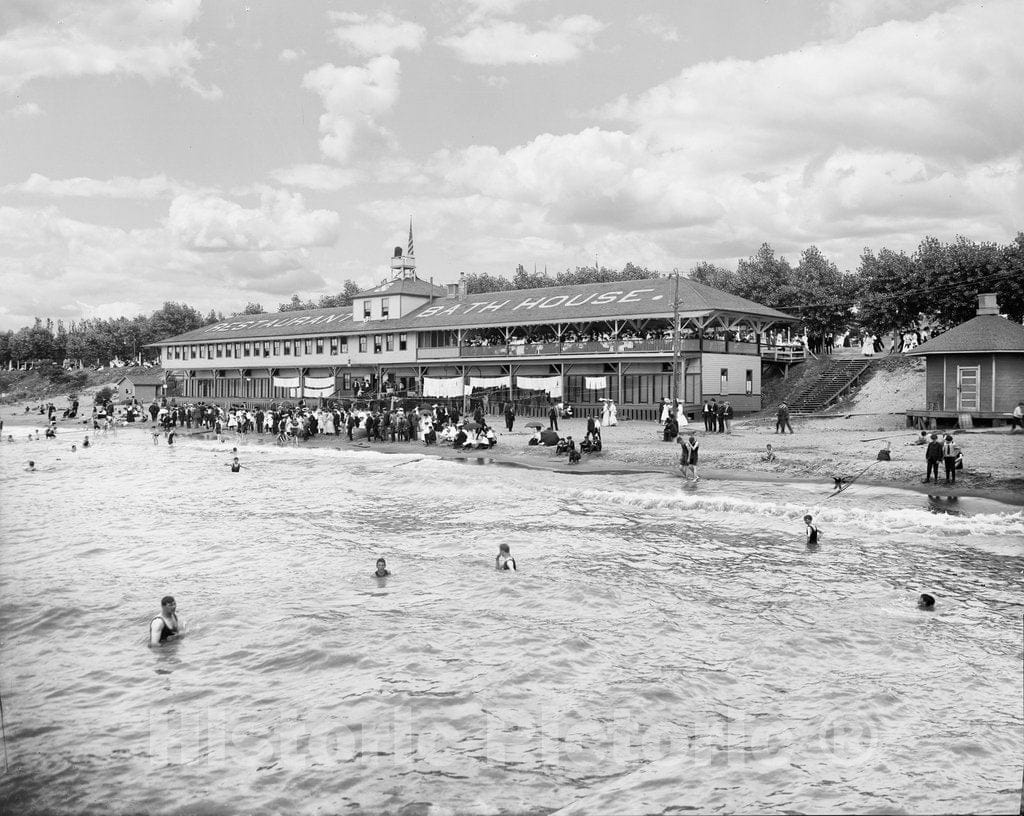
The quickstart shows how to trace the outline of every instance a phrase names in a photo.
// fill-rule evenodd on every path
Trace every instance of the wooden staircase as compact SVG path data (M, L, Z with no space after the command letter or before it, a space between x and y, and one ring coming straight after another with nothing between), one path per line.
M863 378L871 365L871 360L862 358L832 359L828 368L812 383L803 389L788 403L791 415L803 415L817 413L824 410L845 394Z

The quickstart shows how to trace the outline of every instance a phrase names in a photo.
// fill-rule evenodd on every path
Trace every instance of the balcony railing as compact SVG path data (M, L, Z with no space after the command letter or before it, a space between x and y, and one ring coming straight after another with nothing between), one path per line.
M457 347L420 347L416 350L418 359L442 359L459 358L460 349Z
M778 362L791 362L802 361L806 359L807 355L806 349L802 346L763 346L761 353L762 359L770 360Z
M577 341L507 344L454 347L420 348L417 353L420 359L478 358L548 356L653 353L673 353L673 341L667 338L645 339L638 338L598 341ZM715 340L703 340L703 351L755 354L758 348L755 343ZM698 339L688 338L680 341L680 352L695 352L700 350L701 344Z

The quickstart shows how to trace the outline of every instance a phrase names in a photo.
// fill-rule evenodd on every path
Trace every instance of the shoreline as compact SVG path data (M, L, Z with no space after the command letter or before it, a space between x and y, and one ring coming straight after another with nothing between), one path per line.
M1001 456L998 473L966 473L959 484L922 484L923 448L894 442L893 461L874 463L879 439L909 439L917 432L897 427L849 428L844 416L800 421L801 433L775 436L769 417L755 416L734 422L732 434L717 434L689 425L683 432L694 435L701 444L700 478L712 481L811 484L830 489L835 475L843 475L857 485L905 490L924 495L984 498L1024 508L1024 435L1009 445L1008 433L973 432L969 438L970 450L984 442L987 456ZM661 473L679 478L677 444L662 441L660 424L652 422L626 422L603 430L604 449L598 454L585 454L579 464L569 465L566 458L554 456L553 448L527 445L531 430L501 430L496 448L465 451L442 446L425 447L420 441L367 443L365 437L349 442L345 433L304 441L297 447L368 451L382 454L421 455L425 457L511 466L570 475L617 475ZM10 414L5 417L4 437L12 427L46 429L45 417L35 414ZM225 446L276 445L273 434L225 435ZM61 430L92 433L90 418L57 421L59 443ZM574 418L561 421L561 434L583 439L586 419ZM135 430L151 434L156 425L144 422L121 425L116 432ZM178 438L213 437L213 431L179 428ZM770 442L779 454L779 461L765 464L759 455ZM879 415L864 418L873 424L880 422ZM855 449L866 446L867 454L854 455ZM858 475L869 468L875 472Z

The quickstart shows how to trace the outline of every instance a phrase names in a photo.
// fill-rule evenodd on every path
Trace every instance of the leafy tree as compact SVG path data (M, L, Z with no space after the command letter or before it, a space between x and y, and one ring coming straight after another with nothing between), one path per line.
M844 275L835 264L824 256L817 247L812 246L802 252L800 261L793 273L791 285L794 293L793 307L802 318L810 336L820 338L829 333L839 333L845 330L850 320L851 310L856 293L856 281L850 276Z
M736 277L737 281L735 294L773 308L784 308L796 302L795 291L792 285L793 272L786 258L776 258L774 251L768 243L763 243L756 254L747 260L738 261Z
M1001 310L1020 314L1022 306L1024 279L1007 268L1007 260L1012 259L1012 245L1002 248L993 243L977 243L960 236L951 244L944 245L933 237L926 237L919 246L914 258L921 271L923 285L928 291L922 310L931 322L946 328L962 323L976 314L977 294L990 291L997 295Z
M920 267L905 253L882 249L877 256L869 249L864 249L858 271L858 319L862 327L872 333L880 335L890 331L900 332L915 327L926 304L922 286Z
M317 308L316 304L313 300L306 301L302 301L298 294L293 294L289 302L279 304L278 311L282 312L304 310Z
M477 294L500 291L507 291L514 288L512 282L507 278L480 273L472 273L464 276L467 294Z
M708 262L700 262L693 267L687 275L690 279L723 291L736 294L738 287L738 280L735 272Z
M1018 232L1014 240L1002 248L999 267L1000 275L994 289L998 296L1001 311L1016 322L1024 322L1024 232Z
M205 319L197 310L183 303L165 302L161 309L155 311L149 319L151 340L147 338L147 342L153 342L188 332L201 327L207 323L216 321L216 317L212 311L211 316Z
M261 304L257 302L248 302L243 311L238 314L245 315L255 315L264 313L264 310Z
M555 282L545 274L535 272L529 274L521 263L517 268L512 281L514 290L549 287L555 285Z
M104 404L108 402L113 398L114 394L113 388L110 386L104 386L96 391L94 398L94 402L97 404Z

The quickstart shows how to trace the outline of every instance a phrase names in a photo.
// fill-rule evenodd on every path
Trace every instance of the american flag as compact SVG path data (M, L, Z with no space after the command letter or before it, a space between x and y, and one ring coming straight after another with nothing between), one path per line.
M413 236L412 221L410 217L409 237L408 242L408 256L414 256L414 247Z

